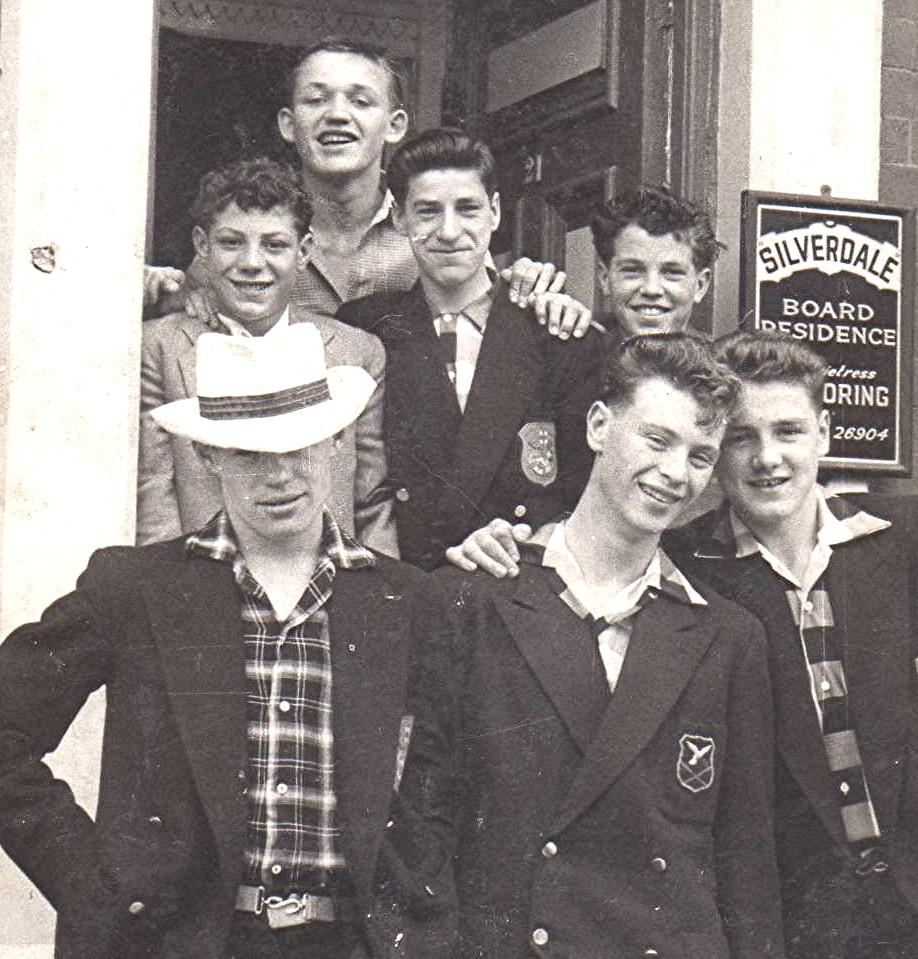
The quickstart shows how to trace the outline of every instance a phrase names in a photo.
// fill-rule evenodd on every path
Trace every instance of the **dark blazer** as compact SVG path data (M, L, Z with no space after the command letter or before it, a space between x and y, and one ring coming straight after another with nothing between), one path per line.
M201 528L223 505L218 480L206 470L188 439L163 431L148 414L161 404L196 396L195 345L200 335L209 330L202 320L179 313L144 323L141 374L141 404L137 526L137 543L142 544L164 540ZM360 416L342 432L342 444L332 462L332 490L329 506L339 524L366 546L396 556L395 522L390 497L385 487L386 467L383 433L385 354L378 340L325 317L318 317L291 307L290 323L313 322L323 338L328 365L352 365L364 368L379 384Z
M430 612L421 681L413 684L415 727L402 793L454 855L461 928L456 956L507 959L542 953L532 945L547 938L546 955L575 959L612 956L756 959L783 954L771 818L772 717L762 628L747 613L709 593L708 607L687 606L661 594L638 614L618 686L610 698L597 647L586 626L559 598L553 571L523 563L518 580L499 581L442 570L447 609ZM714 780L694 793L680 783L676 765L685 734L710 738Z
M182 539L143 548L111 548L95 553L74 592L50 606L39 623L20 627L0 647L0 843L58 911L57 958L64 959L129 959L136 956L193 959L222 959L242 871L246 816L246 688L240 600L230 565L185 555ZM426 956L434 951L412 945L411 931L392 918L400 902L418 898L398 875L375 876L393 795L399 735L405 708L411 609L425 577L413 568L380 556L376 568L338 571L329 608L334 685L335 781L342 841L361 913L372 915L371 890L384 881L389 899L381 900L387 914L368 923L375 954L384 955L401 931L403 955ZM76 804L67 784L55 780L41 757L55 749L89 693L105 685L107 704L97 821ZM421 891L429 910L440 901Z
M604 338L592 331L580 341L561 342L547 334L535 321L531 311L514 307L500 290L488 320L470 394L463 415L440 355L429 307L419 283L407 294L372 296L343 305L337 318L378 335L387 350L385 436L390 481L395 490L397 531L401 558L429 569L441 565L446 549L497 516L538 526L575 506L591 469L592 457L585 440L585 414L597 394L598 372L604 352ZM523 436L538 423L553 424L556 431L557 479L545 486L534 480L524 464L532 449Z
M771 679L775 700L777 756L776 844L782 885L788 955L802 959L827 959L841 954L839 944L861 918L856 905L864 890L854 871L857 862L846 841L837 798L811 696L805 660L787 602L784 585L760 557L711 559L698 556L716 554L711 541L718 514L708 514L682 530L668 544L684 569L691 565L695 575L758 616L767 631ZM918 741L916 735L918 628L914 610L918 544L918 511L901 497L845 497L874 515L893 520L892 528L834 547L826 579L836 625L843 637L845 674L868 784L892 863L891 873L897 889L914 911L918 909Z

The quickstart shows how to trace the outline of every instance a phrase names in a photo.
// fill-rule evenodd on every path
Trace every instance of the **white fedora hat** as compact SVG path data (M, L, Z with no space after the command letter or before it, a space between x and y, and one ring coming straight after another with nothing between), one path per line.
M353 366L326 367L324 346L318 329L312 323L298 323L265 337L235 337L217 333L203 333L196 343L197 396L173 402L151 411L152 418L166 431L215 447L282 453L304 448L331 437L357 419L378 384L366 370Z

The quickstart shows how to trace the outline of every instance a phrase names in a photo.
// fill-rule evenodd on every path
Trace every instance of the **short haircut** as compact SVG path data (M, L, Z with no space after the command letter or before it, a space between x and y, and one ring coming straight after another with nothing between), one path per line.
M698 424L705 427L715 426L731 412L737 400L741 386L739 379L723 364L717 361L708 342L696 334L687 331L638 335L627 339L617 348L610 350L603 369L601 384L601 398L611 407L622 407L633 401L635 390L640 382L654 378L665 379L678 389L689 393L701 408Z
M635 223L652 236L673 235L690 246L695 270L711 268L720 250L726 248L716 239L708 214L694 203L676 197L665 187L645 186L619 194L604 204L592 217L591 227L595 249L603 264L608 265L614 255L616 238L628 226Z
M279 206L290 210L293 216L298 238L306 234L312 218L312 206L308 197L299 185L298 175L288 166L264 158L237 161L202 176L196 198L191 209L192 222L206 231L210 229L218 214L234 202L244 211L255 209L265 212Z
M387 169L387 184L397 204L402 207L408 192L410 178L430 170L443 169L468 169L478 173L489 197L497 190L497 176L495 160L488 146L482 141L473 138L460 129L443 127L425 131L400 146L393 154Z
M713 345L715 356L745 382L764 383L778 382L798 384L804 387L817 411L823 409L823 390L828 368L827 362L812 349L780 333L765 331L739 331L722 336Z
M297 54L292 66L286 72L282 84L283 106L293 107L298 72L307 60L315 54L325 52L351 54L365 59L379 67L388 75L390 87L390 102L392 109L405 108L407 82L401 67L397 61L387 53L383 47L370 43L355 41L344 38L327 38Z

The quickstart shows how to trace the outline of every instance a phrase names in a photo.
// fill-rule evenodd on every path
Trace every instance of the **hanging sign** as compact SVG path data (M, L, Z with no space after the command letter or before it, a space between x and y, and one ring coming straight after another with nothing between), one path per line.
M781 332L818 351L830 365L822 399L831 416L830 453L822 462L825 467L903 475L910 473L912 347L914 264L914 212L872 203L746 191L743 195L743 211L741 296L744 321L757 329Z

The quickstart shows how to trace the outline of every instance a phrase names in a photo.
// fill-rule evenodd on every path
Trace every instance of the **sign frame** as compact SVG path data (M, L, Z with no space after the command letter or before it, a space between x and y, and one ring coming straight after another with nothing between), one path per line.
M879 434L880 426L846 427L839 417L848 407L826 403L832 418L830 454L819 461L824 470L906 477L912 475L912 430L913 350L915 318L915 210L871 201L748 190L742 192L741 207L740 287L741 329L762 329L762 289L767 282L771 291L802 273L812 274L813 303L831 315L827 322L821 314L795 314L795 325L817 319L824 329L833 328L832 301L818 286L831 287L835 274L852 277L854 286L865 283L855 270L833 265L831 275L825 270L789 267L782 256L778 272L789 272L778 280L763 280L757 274L760 244L764 237L781 234L762 229L763 213L790 221L798 217L801 231L811 224L840 224L842 230L850 224L876 228L896 221L899 257L899 286L895 311L889 312L888 323L895 312L895 381L886 384L895 407L887 429L895 436L891 455L873 457L849 451L854 442L864 443L872 430ZM832 357L817 343L800 337L800 341L831 361ZM883 355L875 348L866 345L861 349L866 357ZM878 369L865 361L864 371L877 378ZM849 440L847 449L845 436L860 435L859 441ZM827 379L828 389L835 380L831 375ZM860 384L852 386L856 397ZM768 266L776 266L774 256Z

